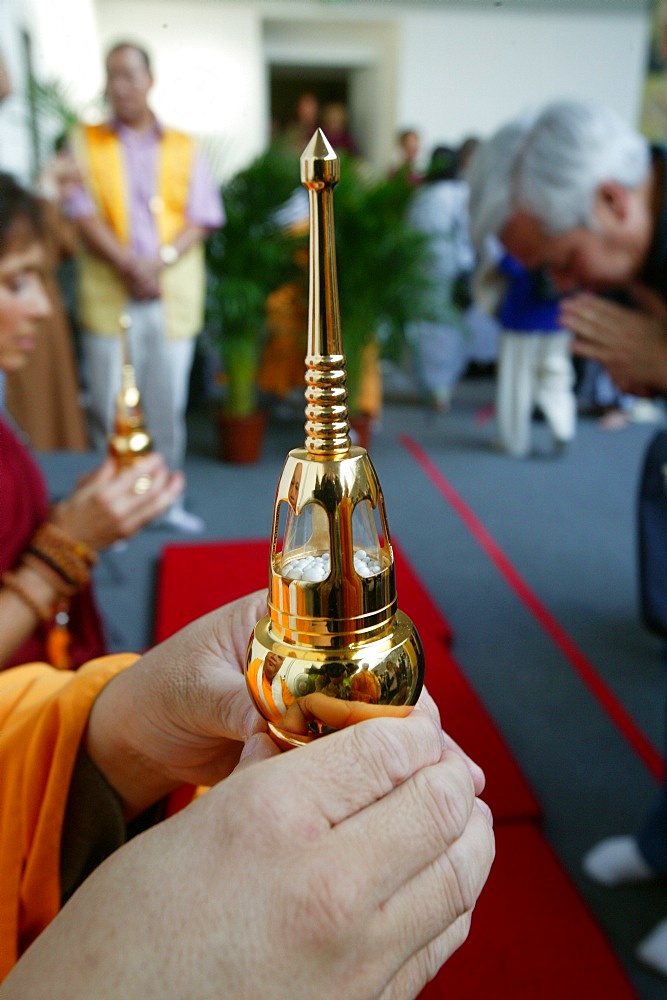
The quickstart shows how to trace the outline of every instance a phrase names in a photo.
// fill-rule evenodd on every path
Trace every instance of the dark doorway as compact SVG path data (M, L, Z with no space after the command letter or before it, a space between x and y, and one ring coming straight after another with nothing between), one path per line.
M299 96L304 93L313 93L319 102L320 108L330 102L343 102L346 106L348 102L348 70L340 67L286 66L271 66L269 83L270 93L270 114L273 131L283 129L293 118Z

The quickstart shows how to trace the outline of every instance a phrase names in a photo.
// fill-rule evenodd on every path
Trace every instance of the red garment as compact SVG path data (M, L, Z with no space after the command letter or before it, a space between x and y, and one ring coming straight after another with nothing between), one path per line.
M29 451L6 422L0 418L0 575L16 566L36 529L47 519L49 511L47 489L41 471ZM72 598L70 608L70 629L72 636L71 657L74 668L104 653L105 647L101 620L89 586ZM5 666L9 666L35 661L47 661L45 645L46 628L41 624Z

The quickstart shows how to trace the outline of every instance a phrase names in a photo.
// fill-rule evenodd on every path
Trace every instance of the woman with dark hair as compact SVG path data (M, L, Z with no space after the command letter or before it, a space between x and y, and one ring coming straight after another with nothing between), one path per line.
M40 322L36 344L26 365L5 375L5 407L37 451L87 451L90 447L81 392L72 324L68 304L75 291L74 256L77 244L76 230L72 223L63 216L60 207L64 193L75 175L76 166L70 153L60 148L41 174L38 182L39 202L43 215L41 240L45 254L44 283L51 314Z
M183 475L169 473L160 455L150 455L121 472L110 458L77 485L71 494L50 507L42 472L5 413L0 419L0 486L3 504L0 522L0 668L32 660L48 661L59 667L75 667L104 651L105 643L100 618L90 588L91 571L99 550L130 536L165 510L183 490ZM42 240L44 223L39 203L8 174L0 174L0 370L9 373L22 369L37 341L41 322L49 315L50 307L43 283L44 251Z

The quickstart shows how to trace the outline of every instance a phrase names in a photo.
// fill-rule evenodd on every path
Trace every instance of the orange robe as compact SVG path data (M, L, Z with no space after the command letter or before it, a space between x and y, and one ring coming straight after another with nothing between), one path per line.
M254 658L248 666L247 673L247 682L252 696L260 713L271 722L279 724L285 714L276 703L273 691L273 684L266 677L263 670L264 658ZM282 677L279 677L280 682L281 696L286 709L296 700Z
M21 954L55 916L60 908L60 841L71 777L93 702L100 691L110 679L137 659L134 654L119 654L93 660L76 672L59 671L45 664L33 664L9 669L0 673L0 982L6 976Z

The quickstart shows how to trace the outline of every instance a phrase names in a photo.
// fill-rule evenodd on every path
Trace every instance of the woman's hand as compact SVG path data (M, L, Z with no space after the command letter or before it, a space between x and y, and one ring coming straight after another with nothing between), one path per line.
M185 483L182 473L169 471L161 455L153 453L120 470L111 458L106 459L99 468L81 479L71 495L53 506L50 519L72 538L98 550L103 549L122 539L129 538L148 523L164 513L182 493Z

